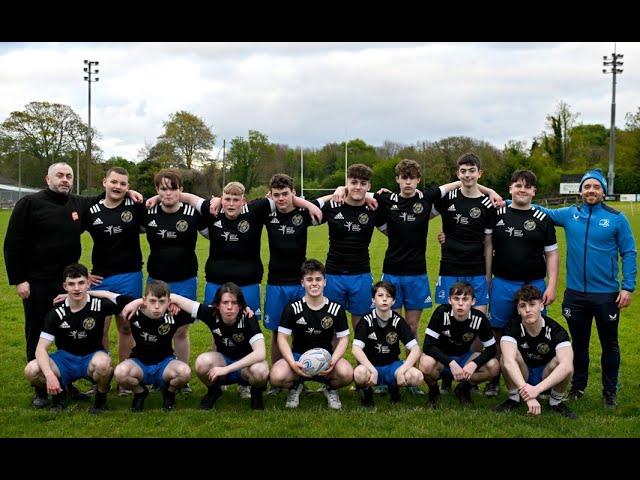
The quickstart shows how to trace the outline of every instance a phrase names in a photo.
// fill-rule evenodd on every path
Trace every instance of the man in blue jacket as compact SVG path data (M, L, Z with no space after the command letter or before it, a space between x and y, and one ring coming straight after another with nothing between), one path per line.
M605 408L615 409L617 405L616 394L620 362L620 353L618 341L618 328L621 310L631 304L631 293L635 290L637 267L637 252L634 238L628 221L622 213L606 205L603 200L607 192L607 182L601 170L595 169L586 172L580 181L580 193L584 204L554 210L542 209L558 225L564 227L567 246L567 281L562 308L573 340L574 356L574 373L569 399L582 399L587 385L589 361L589 342L593 316L595 320L602 349L601 363L602 369L603 399ZM620 287L618 271L618 254L622 259L622 284Z

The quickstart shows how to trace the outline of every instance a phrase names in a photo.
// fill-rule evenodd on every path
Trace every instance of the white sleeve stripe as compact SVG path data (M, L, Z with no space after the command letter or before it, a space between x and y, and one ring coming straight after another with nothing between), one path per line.
M557 243L552 245L546 246L545 245L544 250L545 252L549 252L553 251L558 250L558 245Z
M365 347L365 343L362 341L358 339L354 339L353 342L353 346L356 346L360 348L364 348Z
M202 206L204 202L204 199L200 198L202 199L199 199L196 205L196 208L199 214L200 213L202 212Z
M278 333L282 333L287 335L291 335L292 331L291 329L288 329L284 327L280 326L278 328Z
M561 348L570 347L571 347L571 343L569 341L565 341L560 343L556 346L556 351Z
M410 341L410 342L406 344L406 348L409 349L413 348L415 346L419 344L415 338L414 339Z
M485 234L492 234L492 229L486 228L484 231Z
M513 343L517 345L517 340L510 336L502 336L500 341L503 342L508 342Z
M495 344L496 342L494 337L491 338L491 339L485 342L485 341L482 342L484 347L489 347Z
M200 305L200 303L196 302L195 301L191 312L191 317L195 319L197 318L197 313L199 309Z
M55 336L47 333L45 332L41 332L40 334L40 338L43 338L52 342L55 340Z
M275 213L276 209L276 205L274 201L270 198L267 198L268 202L269 200L270 211L274 213Z
M318 204L320 209L322 209L325 203L324 200L320 199L317 199Z
M251 345L255 342L261 339L264 340L264 336L262 333L258 333L249 339L249 344Z
M340 332L336 332L336 337L340 338L349 335L349 329L341 331Z
M427 328L425 333L430 336L436 339L438 339L440 335L436 332L428 328Z

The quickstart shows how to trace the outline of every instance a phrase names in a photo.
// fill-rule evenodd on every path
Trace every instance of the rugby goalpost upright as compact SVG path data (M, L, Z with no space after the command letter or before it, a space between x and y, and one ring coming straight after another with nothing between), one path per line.
M300 176L301 190L300 194L301 198L305 199L304 193L305 189L304 188L304 147L300 147L301 152L300 163ZM345 151L344 174L344 185L348 184L347 183L348 156L348 139L345 142ZM335 189L319 188L313 189L306 189L309 191L332 191Z

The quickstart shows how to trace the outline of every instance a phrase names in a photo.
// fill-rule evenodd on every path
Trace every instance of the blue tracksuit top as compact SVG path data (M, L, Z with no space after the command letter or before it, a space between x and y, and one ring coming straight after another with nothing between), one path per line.
M592 206L585 204L551 210L535 205L550 217L556 225L564 227L567 247L566 272L567 277L566 288L585 293L611 293L620 291L618 275L618 251L622 258L622 289L631 292L635 290L637 269L637 251L634 238L628 221L624 214L601 202Z

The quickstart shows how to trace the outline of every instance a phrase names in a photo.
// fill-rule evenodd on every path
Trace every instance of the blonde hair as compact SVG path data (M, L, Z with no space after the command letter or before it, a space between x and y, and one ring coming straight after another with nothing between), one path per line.
M234 181L229 183L224 187L223 192L224 194L233 195L243 196L245 192L245 187L239 182Z

